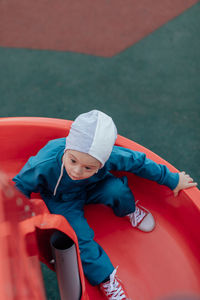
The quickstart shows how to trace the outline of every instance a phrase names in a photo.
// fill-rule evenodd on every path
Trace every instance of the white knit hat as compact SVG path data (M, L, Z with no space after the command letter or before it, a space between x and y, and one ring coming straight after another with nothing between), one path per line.
M117 130L115 125L111 117L100 111L96 110L92 110L92 111L79 115L72 124L69 134L66 139L66 145L65 150L69 149L78 151L89 154L101 162L102 167L108 159L112 151L115 142L117 137Z

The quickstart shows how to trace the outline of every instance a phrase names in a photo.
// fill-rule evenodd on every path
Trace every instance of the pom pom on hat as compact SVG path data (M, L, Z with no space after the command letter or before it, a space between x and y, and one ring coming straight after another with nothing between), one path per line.
M65 150L70 149L89 154L101 162L102 167L108 159L112 151L115 142L117 137L117 130L115 125L111 117L100 111L96 110L92 110L92 111L79 115L72 124L69 134L66 139L66 145Z

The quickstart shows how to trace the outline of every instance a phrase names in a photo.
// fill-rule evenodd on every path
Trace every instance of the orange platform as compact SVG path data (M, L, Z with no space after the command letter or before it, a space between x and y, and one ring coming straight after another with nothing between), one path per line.
M197 0L155 0L151 1L143 0L100 0L102 1L94 0L77 1L67 0L63 1L43 0L44 1L21 0L16 2L12 0L0 1L0 46L6 47L64 51L69 51L108 57L115 55L134 44L166 23L179 15L192 6L199 2Z

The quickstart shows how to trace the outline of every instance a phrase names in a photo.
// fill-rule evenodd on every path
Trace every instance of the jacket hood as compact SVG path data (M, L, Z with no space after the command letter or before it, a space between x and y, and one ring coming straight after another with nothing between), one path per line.
M92 110L92 111L79 115L72 124L69 134L66 139L66 144L65 151L69 149L78 151L89 154L101 162L103 168L105 163L108 159L112 151L115 142L117 137L117 130L115 125L111 117L100 111L96 110Z

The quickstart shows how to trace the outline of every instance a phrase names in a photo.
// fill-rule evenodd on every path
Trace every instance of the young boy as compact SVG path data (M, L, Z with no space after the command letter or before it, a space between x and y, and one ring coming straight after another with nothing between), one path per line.
M111 207L116 215L120 217L128 216L132 226L146 232L152 231L156 225L153 217L150 212L135 204L134 197L128 186L126 177L121 178L117 178L110 173L111 170L119 170L131 172L143 177L168 186L177 195L180 189L196 186L191 177L183 172L179 173L171 173L166 166L157 164L146 158L145 154L120 147L114 145L117 135L117 131L114 123L112 119L104 113L97 110L94 110L77 117L73 123L67 138L62 138L51 141L38 152L36 156L30 158L18 175L14 178L17 188L28 197L34 192L40 192L41 196L51 213L63 215L71 225L77 234L84 273L92 285L99 285L107 299L128 299L126 293L116 275L116 271L109 258L101 246L94 241L94 234L84 217L84 205L90 203L102 203Z

